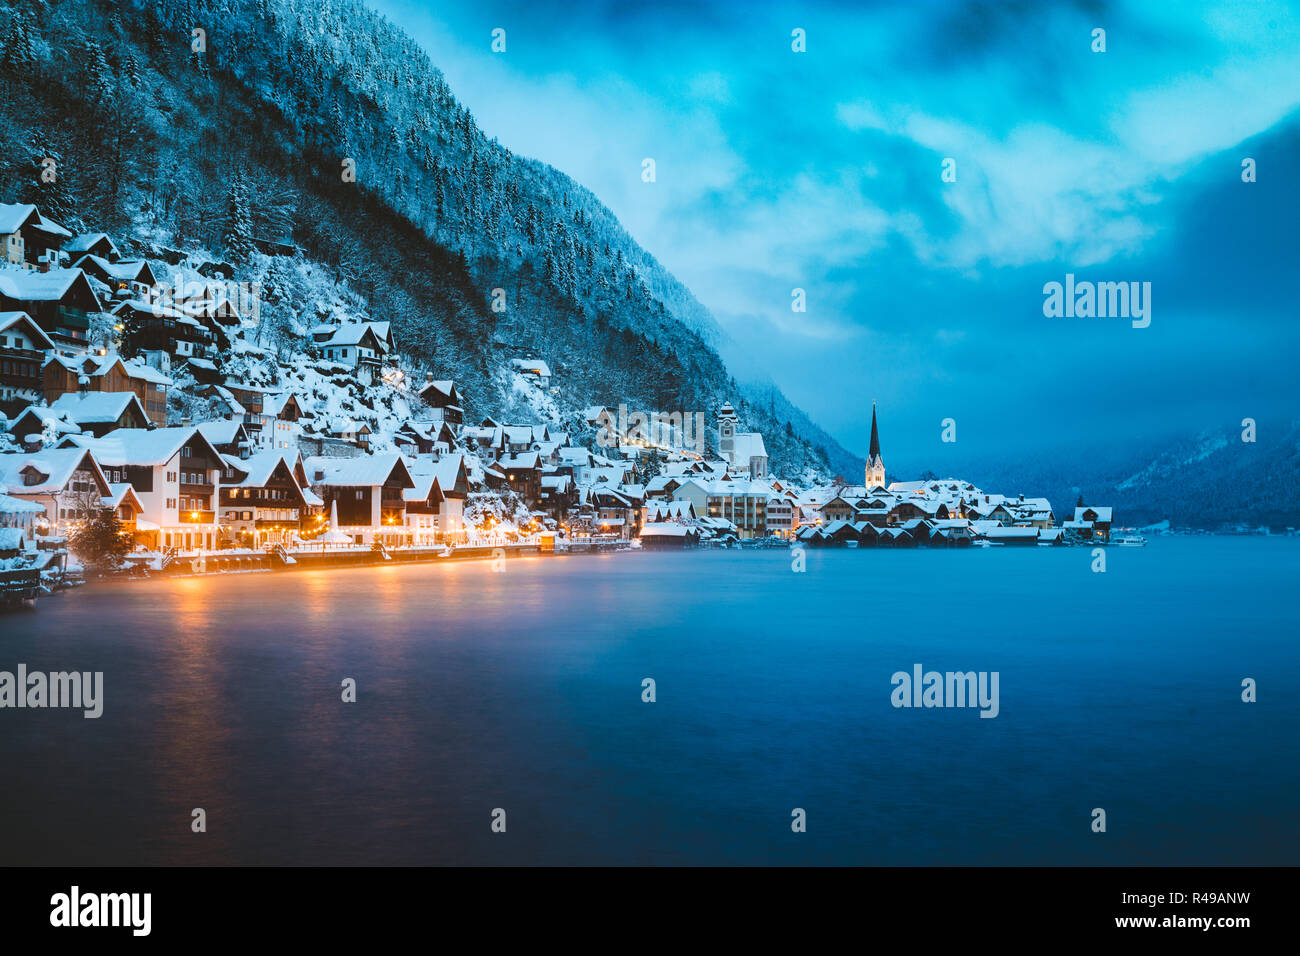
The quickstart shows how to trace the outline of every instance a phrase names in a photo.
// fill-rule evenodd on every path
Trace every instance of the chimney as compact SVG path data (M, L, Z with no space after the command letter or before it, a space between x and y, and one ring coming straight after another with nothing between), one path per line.
M89 376L85 374L81 374L78 378L78 390L80 394L86 394L89 389Z
M433 380L432 375L432 371L426 371L426 383L431 383Z

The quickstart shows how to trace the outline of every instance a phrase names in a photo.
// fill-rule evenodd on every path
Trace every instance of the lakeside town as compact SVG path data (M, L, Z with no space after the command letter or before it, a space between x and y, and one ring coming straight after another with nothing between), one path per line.
M163 248L154 257L124 254L106 233L75 235L31 204L0 204L0 540L4 592L20 600L94 572L191 573L488 555L511 549L544 553L585 549L783 546L897 547L1104 544L1111 540L1111 508L1083 503L1060 515L1045 498L993 493L956 478L891 482L886 474L875 406L863 482L791 481L772 473L762 433L746 431L729 401L709 413L632 413L624 407L589 406L566 428L556 410L564 388L542 356L522 353L509 358L510 387L538 412L534 421L465 420L465 400L455 382L403 366L387 323L321 310L301 352L287 358L259 344L256 289L238 287L231 264ZM270 243L265 255L289 254Z

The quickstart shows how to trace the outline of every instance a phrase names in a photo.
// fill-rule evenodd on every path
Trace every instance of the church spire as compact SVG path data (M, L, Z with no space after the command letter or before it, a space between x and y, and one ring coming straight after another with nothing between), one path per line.
M872 420L869 453L869 460L873 462L881 458L880 447L876 414L876 404L873 400Z

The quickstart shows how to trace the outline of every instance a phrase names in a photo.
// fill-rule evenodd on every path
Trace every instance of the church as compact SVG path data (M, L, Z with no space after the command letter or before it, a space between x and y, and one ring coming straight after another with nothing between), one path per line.
M718 446L720 457L725 460L733 471L747 472L751 479L760 479L767 476L768 458L762 434L757 432L741 433L736 430L740 420L730 402L725 402L718 413Z
M885 469L881 455L876 412L876 405L873 400L871 433L868 459L865 466L865 479L864 484L867 489L879 488L884 489L886 485Z

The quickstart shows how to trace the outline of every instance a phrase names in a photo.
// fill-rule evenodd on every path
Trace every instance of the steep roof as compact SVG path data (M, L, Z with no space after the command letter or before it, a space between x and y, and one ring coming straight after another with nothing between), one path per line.
M346 458L336 458L313 456L305 460L304 465L309 483L314 485L337 486L381 486L392 477L397 477L405 488L414 487L415 483L401 455L395 452Z
M0 312L0 334L20 324L26 324L28 334L33 336L35 349L41 351L55 348L54 344L40 327L26 312L18 311Z
M223 460L220 454L196 426L180 426L168 428L140 429L118 428L97 439L71 435L64 441L76 443L90 449L101 464L112 466L156 466L165 464L178 454L182 447L195 438L202 443L215 460Z
M876 403L873 401L872 416L872 421L869 451L869 462L873 465L881 461L881 453L877 422Z
M133 406L141 422L148 422L147 413L134 392L117 392L89 391L64 393L50 407L52 411L66 415L79 424L99 424L119 421Z
M72 287L80 282L85 286L84 292L99 301L82 269L55 268L43 273L22 269L0 268L0 295L19 301L60 301Z
M46 494L58 492L65 488L77 470L88 466L104 486L108 484L94 456L84 448L69 447L54 449L46 449L32 453L15 453L0 455L0 484L7 486L8 493L15 495ZM22 472L29 466L45 477L36 485L26 485Z

